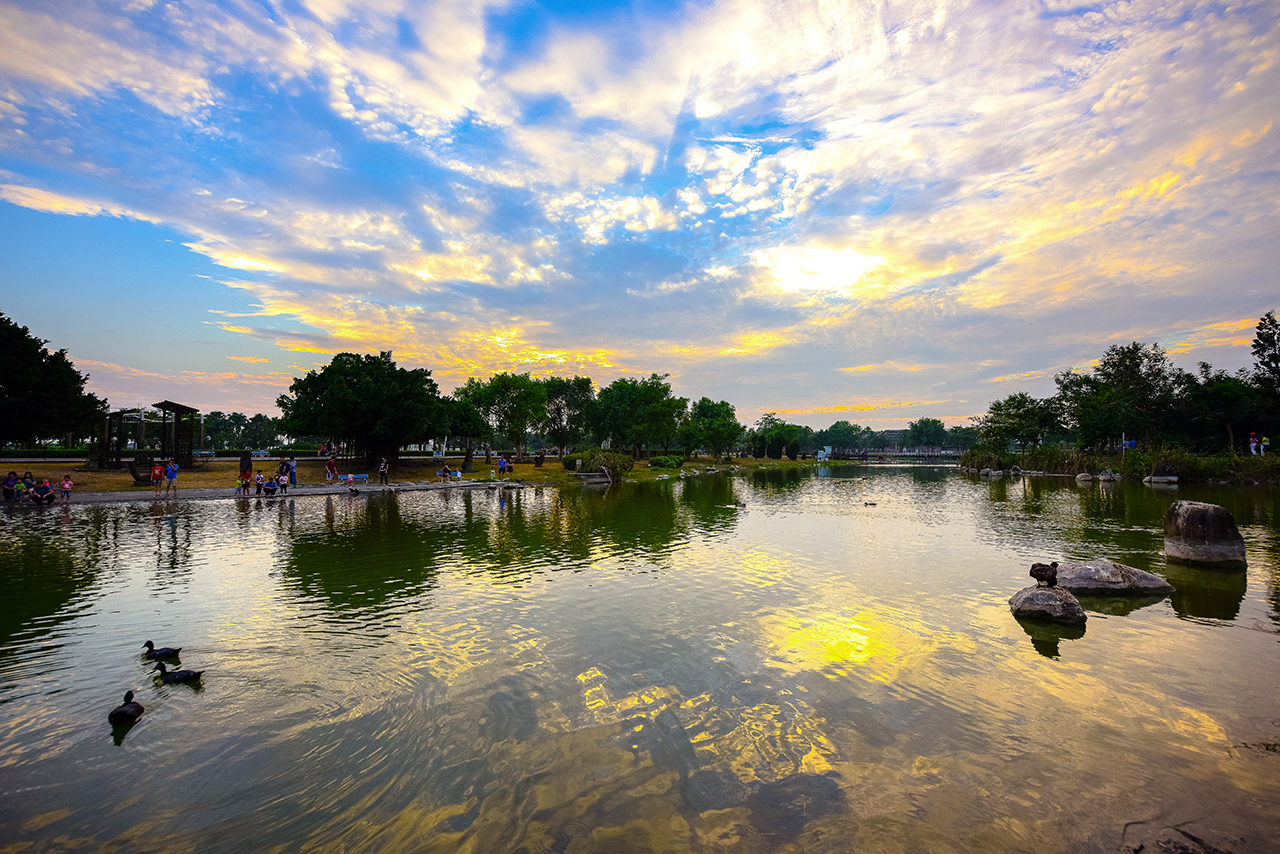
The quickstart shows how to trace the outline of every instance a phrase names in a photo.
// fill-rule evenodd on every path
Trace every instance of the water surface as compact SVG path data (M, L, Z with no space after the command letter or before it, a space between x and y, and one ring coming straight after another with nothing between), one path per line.
M1232 851L1280 851L1280 498L1275 490L1149 487L1042 480L988 483L947 469L852 467L565 490L446 492L84 507L0 515L0 850L568 852L763 851L1082 851L1148 844L1180 825ZM1104 556L1166 576L1178 590L1163 601L1084 600L1091 618L1082 632L1018 623L1006 605L1033 561ZM1179 496L1227 505L1247 538L1249 570L1224 572L1167 564L1161 552L1163 512ZM138 654L143 640L183 647L182 666L208 670L199 687L158 685ZM112 732L105 715L130 688L148 711L133 729Z

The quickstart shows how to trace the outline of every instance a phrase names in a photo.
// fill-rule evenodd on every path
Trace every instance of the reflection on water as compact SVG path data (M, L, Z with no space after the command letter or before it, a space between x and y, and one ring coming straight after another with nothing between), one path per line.
M1048 479L983 480L932 467L832 466L809 473L778 469L580 490L480 490L118 506L0 515L0 840L37 849L451 851L1052 851L1155 847L1161 833L1177 824L1226 851L1268 851L1280 848L1280 724L1275 717L1280 556L1275 490L1171 490ZM1033 561L1107 556L1167 577L1177 590L1164 600L1087 599L1087 630L1013 620L1006 605ZM1165 563L1161 553L1163 512L1178 497L1220 502L1233 512L1250 548L1248 571L1232 574ZM138 653L143 639L183 646L183 667L207 670L200 689L158 683ZM105 715L130 688L148 711L132 730L112 732Z

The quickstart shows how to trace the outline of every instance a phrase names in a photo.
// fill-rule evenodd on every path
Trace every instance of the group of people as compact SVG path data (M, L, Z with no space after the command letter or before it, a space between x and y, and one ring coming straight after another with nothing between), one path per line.
M158 498L162 496L162 488L165 495L172 493L176 498L177 491L176 482L179 466L176 460L163 461L155 459L150 470L150 478L154 496Z
M1269 447L1270 443L1269 437L1264 436L1259 439L1255 432L1250 434L1249 445L1251 454L1264 456Z
M15 504L32 503L38 505L52 505L57 501L63 505L69 505L74 483L69 473L65 474L56 491L48 478L36 478L29 470L20 477L11 469L1 482L3 493L3 499L6 504Z
M273 496L277 494L286 495L290 486L296 486L296 457L285 461L282 457L274 474L265 476L260 468L255 473L251 470L242 471L238 476L235 496L248 496L252 487L257 495Z

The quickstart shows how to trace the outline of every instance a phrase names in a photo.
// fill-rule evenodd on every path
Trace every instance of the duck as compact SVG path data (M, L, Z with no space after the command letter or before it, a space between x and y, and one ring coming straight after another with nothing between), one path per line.
M1057 583L1057 574L1058 562L1055 561L1047 565L1042 563L1033 563L1029 571L1030 576L1037 580L1037 587L1044 586L1051 587L1055 587Z
M143 645L147 650L144 654L144 658L151 660L178 658L181 648L171 648L167 647L155 648L152 641L148 640Z
M204 671L181 670L167 671L164 662L158 662L153 670L159 671L161 680L166 684L183 683L187 683L199 681Z
M133 700L134 695L131 690L126 692L123 698L123 704L113 709L108 716L109 722L115 725L135 723L145 710L141 704Z

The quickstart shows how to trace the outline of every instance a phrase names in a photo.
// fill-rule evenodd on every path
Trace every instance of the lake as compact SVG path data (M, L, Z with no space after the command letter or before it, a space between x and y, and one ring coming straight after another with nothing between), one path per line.
M947 468L846 466L571 489L492 490L110 505L0 513L0 850L423 852L1056 852L1153 849L1162 839L1238 852L1280 851L1280 491L1258 487L1084 485L1058 478L989 482ZM1090 618L1083 632L1018 623L1007 607L1032 562L1102 556L1165 576L1177 591L1161 601L1083 600ZM1247 539L1248 571L1229 572L1167 564L1161 550L1164 511L1178 497L1224 504ZM144 640L182 648L181 666L207 671L198 686L159 684L140 654ZM112 729L106 715L130 688L148 711L131 730Z

